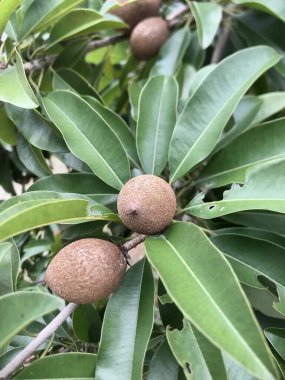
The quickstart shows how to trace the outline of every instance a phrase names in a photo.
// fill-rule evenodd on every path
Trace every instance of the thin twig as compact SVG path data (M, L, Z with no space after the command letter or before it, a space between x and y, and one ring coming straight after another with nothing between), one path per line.
M143 235L142 234L138 235L134 238L132 240L128 241L122 245L121 244L121 249L126 252L134 248L141 243L147 238L147 235Z
M230 30L229 28L224 26L225 27L222 27L218 38L217 43L213 52L212 59L211 57L211 62L212 64L217 63L222 59L224 50L225 47L229 38Z
M45 328L39 333L37 337L30 342L15 358L11 360L11 362L0 371L0 379L4 380L8 379L10 375L26 361L44 341L50 337L61 325L68 317L77 307L77 305L73 303L69 303Z
M181 21L180 18L182 16L189 11L189 7L185 5L184 5L176 11L170 14L169 17L167 17L166 21L168 25L169 28L171 28L180 24Z

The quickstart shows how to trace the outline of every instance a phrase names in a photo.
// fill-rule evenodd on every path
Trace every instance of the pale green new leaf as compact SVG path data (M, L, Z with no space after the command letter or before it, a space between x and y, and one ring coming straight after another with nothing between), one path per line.
M86 197L75 194L58 193L50 191L35 191L16 196L4 202L0 206L0 242L20 233L39 227L53 223L71 223L84 221L101 220L118 220L118 217L107 208L98 204Z
M247 170L255 165L281 159L285 159L285 147L284 143L285 135L285 118L262 124L244 133L223 149L212 158L199 178L197 183L201 184L207 188L218 187L232 183L244 183Z
M22 60L18 52L15 50L16 60L16 66L8 66L6 69L0 70L0 101L10 103L19 107L29 109L38 107L38 103L32 89L29 84L26 77Z
M218 4L208 2L206 3L199 3L195 1L190 3L191 10L196 22L199 42L202 48L205 49L209 47L213 41L218 30L220 23L222 19L222 7Z
M171 182L182 176L209 155L217 143L219 139L224 127L241 98L259 76L279 61L280 55L274 50L266 45L242 50L228 57L221 62L216 67L205 79L186 105L177 121L171 143L170 149L169 160L171 176ZM246 60L247 64L243 65ZM235 74L239 71L239 75Z
M24 0L1 0L0 3L0 36L1 36L8 21L13 12L14 12L21 3Z
M10 293L16 291L16 283L19 269L20 259L18 250L15 244L9 242L0 244L0 296L5 295L3 294Z
M140 160L145 173L150 174L159 175L167 163L169 145L176 119L176 115L178 92L178 86L176 80L172 77L156 76L150 78L142 90L139 101L138 120L136 134L136 138L137 148Z
M247 371L259 378L264 380L275 379L275 366L267 346L247 300L231 267L222 254L198 227L189 223L176 223L167 230L165 235L148 238L145 243L148 258L158 273L168 293L187 319L191 321L207 338L219 348L224 350L245 367Z
M4 106L0 106L0 140L5 143L11 145L16 145L17 135L17 129L15 126L8 117L5 112Z
M62 305L62 300L52 295L41 292L34 292L23 291L15 293L9 294L0 297L0 320L6 322L0 324L0 347L2 347L10 341L12 337L28 325L32 321L61 307Z
M279 18L285 22L285 5L284 0L232 0L233 3L241 5L244 5L255 8L262 11L269 13Z
M183 329L179 330L178 329L172 330L167 327L166 334L169 345L176 359L183 368L186 379L193 380L227 380L225 369L221 352L206 339L198 330L191 326L190 322L184 319L183 324Z
M260 109L255 118L253 122L255 124L259 124L273 115L285 109L285 92L270 92L272 93L267 93L258 97L258 99L262 101L262 103Z
M119 287L112 296L107 305L102 328L101 339L98 354L96 372L95 376L96 380L108 380L112 379L121 380L137 380L142 378L144 359L153 324L154 312L154 283L151 270L147 261L144 259L128 270Z
M267 210L276 212L285 213L285 161L276 162L259 165L248 170L245 174L244 185L233 184L230 190L224 192L223 199L224 200L204 203L203 200L204 194L200 194L191 201L185 209L187 213L206 219L214 218L240 211L247 210Z
M130 177L129 162L125 151L118 137L106 122L89 104L77 95L68 91L55 91L43 99L43 103L47 113L50 118L61 132L71 152L87 164L93 171L97 175L105 182L115 188L119 190Z

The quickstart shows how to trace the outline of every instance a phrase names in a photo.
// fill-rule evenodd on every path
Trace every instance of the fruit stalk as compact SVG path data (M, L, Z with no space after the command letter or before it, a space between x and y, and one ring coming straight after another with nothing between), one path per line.
M11 360L11 362L0 371L0 380L8 379L11 374L25 362L43 342L51 336L77 307L77 305L73 303L69 303L45 328L39 333L37 337L30 342L15 358Z

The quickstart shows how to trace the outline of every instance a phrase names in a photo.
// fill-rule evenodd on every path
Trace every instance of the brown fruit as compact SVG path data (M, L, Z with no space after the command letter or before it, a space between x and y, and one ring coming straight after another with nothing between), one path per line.
M139 0L134 3L123 5L127 0L118 0L118 2L121 6L111 10L111 13L117 16L123 20L127 24L132 28L145 18L151 17L159 15L160 0Z
M159 17L152 17L142 21L133 29L130 40L131 49L133 54L137 59L142 60L147 60L155 56L156 56L164 42L168 39L170 33L169 32L168 27L166 21Z
M126 261L120 249L114 244L104 240L92 238L87 238L71 243L60 250L50 263L46 271L45 280L50 289L56 294L65 300L79 304L90 303L108 297L115 289L118 285L126 270Z
M176 199L175 194L170 185L164 180L159 177L152 175L141 175L130 180L123 186L119 194L117 205L119 215L122 221L127 227L136 232L149 235L160 232L166 228L171 222L174 216L176 208Z

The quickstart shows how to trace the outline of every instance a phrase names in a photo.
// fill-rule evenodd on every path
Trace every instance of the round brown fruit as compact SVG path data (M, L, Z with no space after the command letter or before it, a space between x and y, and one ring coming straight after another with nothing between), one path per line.
M45 281L50 289L56 294L65 300L79 304L91 303L107 297L116 289L126 270L126 261L120 249L114 244L104 240L93 238L85 238L71 243L60 250L50 263L47 269L45 277Z
M118 0L120 7L114 8L116 9L111 10L111 13L117 16L123 20L127 24L132 28L145 18L147 18L159 15L160 0L139 0L133 3L127 4L125 6L126 0Z
M136 232L149 235L157 233L162 231L171 223L175 213L176 207L176 199L175 194L170 185L164 180L154 175L141 175L129 180L122 188L119 194L117 205L119 215L123 223L130 229Z
M130 40L131 49L133 54L137 59L142 60L147 60L156 56L164 42L168 39L170 33L169 32L168 27L166 21L159 17L152 17L142 21L133 29Z

